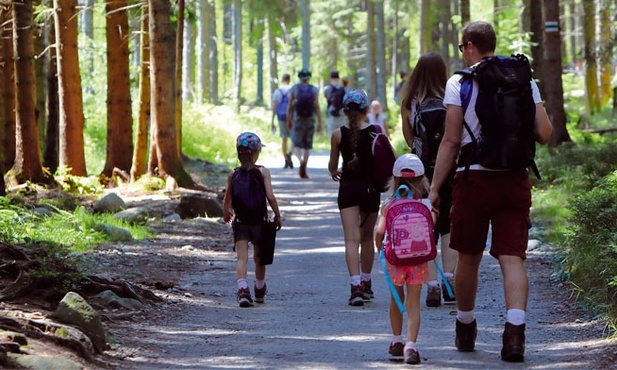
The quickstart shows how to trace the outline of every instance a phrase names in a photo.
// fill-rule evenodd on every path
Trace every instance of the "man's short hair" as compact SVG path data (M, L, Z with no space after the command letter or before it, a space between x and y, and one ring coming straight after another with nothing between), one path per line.
M407 77L408 73L408 72L404 70L400 70L402 71L399 71L399 76L401 79L405 79Z
M282 81L285 82L290 82L290 78L291 79L289 74L283 74L282 77Z
M338 79L339 78L339 74L338 70L334 69L330 71L330 78L334 79L334 78Z
M496 34L494 29L491 24L481 21L477 21L469 24L462 31L462 43L471 42L480 54L484 54L494 52L496 48Z

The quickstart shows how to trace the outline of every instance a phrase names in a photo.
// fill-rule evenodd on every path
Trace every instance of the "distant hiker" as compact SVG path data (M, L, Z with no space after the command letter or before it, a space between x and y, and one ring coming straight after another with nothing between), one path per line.
M350 83L349 78L347 77L343 77L341 80L342 85L346 88L348 88Z
M234 236L235 250L237 255L236 272L238 289L237 300L240 307L247 307L254 306L247 280L248 242L252 242L254 249L253 254L255 262L255 283L254 288L255 302L263 304L267 289L265 280L266 266L258 263L257 257L260 245L262 225L267 216L267 202L274 213L278 229L282 227L280 212L272 188L270 171L265 167L256 164L262 147L261 138L250 132L244 132L238 136L236 146L240 165L229 174L224 199L223 216L226 223L231 221L234 215L232 225Z
M460 352L474 351L477 332L477 325L474 312L478 285L478 270L485 249L489 225L492 231L490 255L498 259L502 273L506 310L506 323L502 338L501 360L511 362L524 361L525 343L525 320L529 289L529 284L524 264L530 224L531 188L526 167L496 168L484 161L492 159L494 152L480 145L489 144L507 156L498 158L508 160L510 155L522 154L525 145L549 142L552 126L544 108L537 85L531 78L531 69L517 58L509 59L504 71L490 75L493 82L481 86L473 73L468 78L455 73L447 82L444 100L447 110L444 136L438 152L429 198L435 207L440 206L439 190L448 180L452 165L457 155L468 158L460 158L452 192L451 233L451 247L460 253L455 276L457 309L455 345ZM499 58L494 56L497 37L492 26L485 22L472 22L464 28L459 48L467 65L479 73L485 66L492 70ZM531 135L531 142L520 142L518 136L500 135L493 137L487 129L506 123L522 127L514 134ZM502 150L509 146L498 141L504 138L519 143L511 152ZM464 101L462 91L465 81L471 82L466 86L473 89ZM482 120L486 114L492 117L494 113L501 113L499 119ZM503 126L494 131L505 134L511 126ZM509 106L509 100L516 99L517 107ZM524 82L518 79L522 75L528 76ZM499 110L508 106L511 108L507 112ZM517 92L514 96L507 94L511 91ZM486 65L487 58L493 60ZM490 140L484 141L486 134ZM534 114L528 114L531 108Z
M371 274L373 266L375 249L373 238L373 231L379 210L380 194L372 182L373 165L372 138L377 129L366 122L366 116L368 112L368 96L361 90L352 89L347 92L343 99L344 113L349 118L349 127L343 126L335 130L332 135L328 169L333 180L340 182L337 201L344 233L345 249L345 258L350 277L351 293L348 305L357 306L364 306L364 300L370 300L373 296ZM339 155L343 158L342 168L338 169Z
M311 72L303 68L298 73L298 77L301 82L296 84L289 90L289 102L287 112L287 125L290 130L294 148L294 151L300 162L299 176L304 179L308 179L309 177L306 170L308 161L313 144L313 138L315 130L315 117L318 119L317 132L322 132L322 119L318 99L319 89L309 83L311 76Z
M407 313L407 322L406 339L402 336L403 322L403 310L399 309L397 301L392 290L389 312L390 321L393 337L389 347L389 353L393 358L402 357L407 364L419 364L421 361L418 350L417 341L421 319L420 299L422 287L428 280L428 263L396 265L388 260L384 263L386 267L384 273L391 281L393 288L396 292ZM400 195L420 200L429 215L423 217L430 217L431 210L428 198L428 182L424 174L424 166L418 157L413 154L404 154L398 157L393 168L393 179L392 194L382 208L375 232L375 242L378 250L383 253L382 248L392 248L395 238L401 238L394 235L388 228L387 218L389 209L395 202ZM408 230L409 239L416 239L415 230ZM432 238L432 232L426 227L424 237ZM411 191L411 194L400 194L399 188ZM430 221L434 221L437 215L433 215ZM411 215L405 214L406 218Z
M401 102L399 95L401 90L407 79L409 75L407 71L399 71L399 76L401 80L395 86L393 99L400 105L400 100Z
M327 123L329 138L335 130L347 124L347 118L343 111L343 98L346 92L346 88L339 79L339 72L336 70L331 70L329 76L329 83L324 88L324 93L327 103L327 115L328 119Z
M370 105L370 110L367 116L369 124L377 125L381 127L383 132L389 137L390 136L387 124L387 114L383 113L383 109L381 103L377 100L373 100Z
M446 82L448 78L446 65L442 57L437 53L432 52L421 56L409 79L409 83L404 85L400 93L402 129L405 140L414 153L420 157L424 165L429 183L432 179L439 146L443 137L446 111L443 101ZM439 218L435 225L435 241L441 240L440 247L443 272L446 280L439 284L435 263L429 263L430 276L427 290L426 303L427 307L437 307L441 305L441 298L443 294L444 301L451 304L455 302L454 274L456 267L458 253L450 248L450 210L452 203L452 187L455 165L453 160L448 178L440 190Z
M282 77L282 85L274 91L272 99L272 111L273 111L271 127L272 131L276 131L276 127L274 124L274 117L276 116L278 120L278 125L279 135L282 140L281 147L285 160L284 168L293 168L293 164L291 154L291 147L288 149L288 140L290 137L290 132L287 126L287 112L289 100L289 90L291 89L290 82L290 75L285 73Z

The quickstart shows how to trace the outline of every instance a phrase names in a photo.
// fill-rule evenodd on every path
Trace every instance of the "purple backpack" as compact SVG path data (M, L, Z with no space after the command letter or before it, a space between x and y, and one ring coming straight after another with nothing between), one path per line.
M394 164L396 160L396 154L387 136L381 130L381 126L373 125L375 132L371 133L372 141L371 145L373 157L373 169L372 178L374 186L381 192L388 191L389 183L393 175L392 170Z

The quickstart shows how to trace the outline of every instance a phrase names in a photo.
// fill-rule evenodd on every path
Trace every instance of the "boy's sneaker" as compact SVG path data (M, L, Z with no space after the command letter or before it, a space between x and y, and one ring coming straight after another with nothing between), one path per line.
M290 152L285 155L285 168L288 168L293 169L293 163Z
M373 298L374 298L374 293L372 290L372 282L373 281L369 280L367 281L363 281L361 282L363 293L363 299L365 300L369 300Z
M454 304L456 301L455 290L455 282L454 277L447 277L446 279L452 291L452 295L449 294L447 288L443 282L442 283L441 287L444 300L444 303L449 304Z
M240 288L237 293L237 300L239 304L240 307L249 307L253 306L253 301L250 292L248 288Z
M404 360L406 364L420 364L421 361L420 358L418 351L412 348L407 348L404 352Z
M501 360L509 362L524 362L525 342L525 324L519 325L514 325L510 323L506 323L503 335L503 346L501 352Z
M403 357L404 355L404 344L400 342L391 342L390 346L389 347L389 354L393 357Z
M431 286L432 285L427 285L427 289L426 304L427 307L439 307L441 304L441 291L439 285Z
M304 179L308 179L309 177L306 170L307 166L306 163L301 163L300 166L299 170L299 174L300 178Z
M351 285L351 296L349 300L349 305L354 306L361 306L365 305L363 300L364 296L362 285Z
M267 293L267 286L264 282L264 284L263 288L259 289L256 285L254 286L255 302L260 303L264 303L264 298Z
M475 351L475 342L477 335L477 323L475 319L472 323L466 324L461 323L457 318L456 321L456 331L455 344L458 351L465 352L471 352Z

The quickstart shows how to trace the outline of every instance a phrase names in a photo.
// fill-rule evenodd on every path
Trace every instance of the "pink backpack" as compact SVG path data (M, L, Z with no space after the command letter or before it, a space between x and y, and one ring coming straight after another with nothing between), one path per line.
M385 208L386 229L384 250L387 261L391 264L397 266L403 266L416 265L433 260L437 255L437 251L433 233L434 225L430 209L419 199L412 198L412 191L405 185L401 185L396 191L394 200ZM401 190L407 190L407 198L401 198Z

